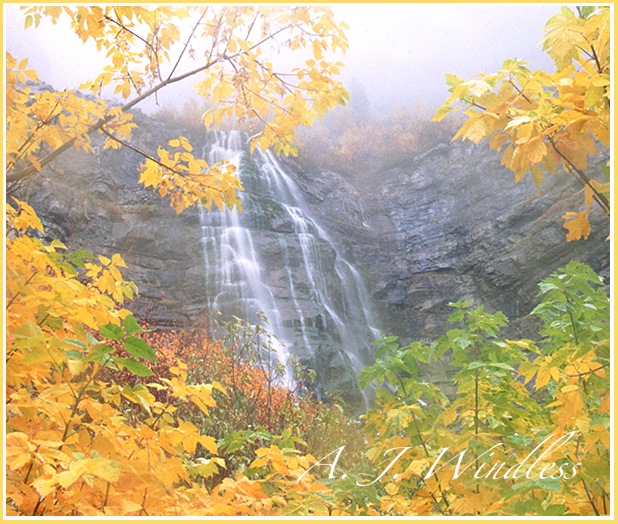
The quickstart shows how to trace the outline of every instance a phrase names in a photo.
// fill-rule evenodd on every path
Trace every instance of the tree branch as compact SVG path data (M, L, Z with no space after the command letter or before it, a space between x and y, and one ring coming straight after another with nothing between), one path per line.
M416 431L423 448L427 457L430 458L430 454L424 440L416 417L412 409L411 412ZM434 471L432 476L435 478L441 495L447 510L449 507L449 503L443 490L438 476L436 471ZM395 373L404 393L404 402L407 402L409 396L402 379L398 373ZM439 510L444 515L446 514L433 492L430 490L431 496Z
M197 28L201 22L207 11L207 8L204 8L200 15L200 16L197 22L194 26L192 30L190 35L184 45L183 49L180 54L178 59L175 64L169 76L168 75L168 80L172 78L188 46L194 35Z
M260 46L269 40L273 39L280 33L294 26L292 24L288 24L271 33L249 48L248 51L242 51L234 55L214 58L215 59L210 58L204 65L173 78L169 78L161 82L144 93L121 107L121 112L125 112L142 101L170 84L178 82L205 70L222 61L231 61L237 57L246 54ZM54 151L37 162L42 167L54 160L73 146L77 138L76 136L66 142ZM7 173L5 179L6 183L16 182L24 179L36 173L37 169L32 165L28 167L12 173ZM108 115L89 127L82 136L91 134L94 132L102 129L102 127L114 119L117 115ZM211 53L211 57L214 50L214 38Z
M121 30L123 30L129 33L140 40L144 43L156 54L156 52L151 43L149 42L139 35L135 33L119 22L104 14L103 18L119 26ZM120 20L120 18L117 13L114 7L114 11Z
M586 174L586 173L579 169L558 149L553 137L548 137L548 139L553 148L556 152L566 163L568 168L576 173L578 179L582 185L589 187L593 192L594 199L605 213L609 216L610 212L610 203L606 196L598 192L596 188L592 185L591 180Z
M114 136L108 131L104 128L101 128L102 133L123 146L131 150L149 160L157 164L163 168L181 177L186 178L193 179L192 174L190 173L183 173L170 167L158 160L144 152L134 147L125 141ZM214 186L206 186L214 191L220 191L220 189ZM202 173L199 173L200 176L213 176Z
M611 364L606 364L605 365L601 365L601 366L590 370L586 372L580 373L573 375L566 375L567 377L572 378L579 377L590 374L595 373L598 371L607 367Z
M18 156L10 161L6 168L7 172L8 171L13 168L23 157L23 155L27 153L31 143L33 142L36 133L42 128L48 125L50 125L53 120L62 113L62 109L57 115L54 115L55 109L59 106L60 102L60 98L58 98L54 106L50 112L49 117L45 120L41 119L34 131L32 131L30 135L24 142L17 151Z
M120 108L121 112L125 112L153 94L157 92L168 85L178 82L205 70L210 68L220 60L216 59L193 70L173 78L168 79L160 83L141 95L124 105ZM78 137L74 137L45 157L39 161L41 167L56 159L60 155L73 146ZM12 173L6 174L6 182L9 183L21 180L37 172L37 170L34 166L30 166L19 171ZM101 119L87 129L83 135L89 135L96 131L100 130L105 125L113 120L117 115L113 114Z
M470 106L472 107L476 107L484 111L487 111L487 108L476 103L477 102L470 101L464 98L461 99L461 100L466 103Z

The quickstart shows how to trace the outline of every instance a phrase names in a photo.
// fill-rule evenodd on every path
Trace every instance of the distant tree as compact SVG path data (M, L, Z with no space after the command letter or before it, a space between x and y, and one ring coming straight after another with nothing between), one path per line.
M514 172L516 183L529 172L539 190L546 173L554 173L560 164L580 182L584 190L584 208L579 211L571 211L563 215L568 241L587 238L590 232L589 215L591 205L596 202L603 212L610 216L610 198L609 165L602 167L606 180L595 180L588 172L587 156L598 153L597 142L610 148L610 55L611 51L610 30L611 19L609 7L577 7L577 15L566 6L548 21L544 29L548 31L542 39L543 47L554 62L557 70L552 74L541 71L530 71L524 62L517 60L506 60L498 73L489 75L480 73L467 82L451 74L446 75L451 94L444 105L438 109L433 119L438 121L455 109L462 109L468 118L453 139L460 137L478 143L488 137L490 148L500 150L506 145L502 155L502 164Z
M74 92L38 92L26 85L27 79L37 81L37 72L27 69L28 58L18 59L7 53L6 92L6 183L18 182L34 174L71 147L91 151L90 134L97 132L106 136L105 148L118 148L127 144L135 125L128 111L142 101L177 82L195 76L198 95L205 97L214 105L203 117L206 128L232 116L242 122L249 119L257 121L260 126L251 138L251 149L272 147L276 153L295 154L295 128L309 124L349 97L340 82L334 80L342 64L325 57L329 51L346 51L345 23L336 24L328 7L207 6L186 8L168 7L147 8L138 6L39 6L25 8L25 27L38 26L42 17L49 17L54 25L61 16L68 16L71 26L84 43L93 39L98 50L106 53L108 63L98 77L79 87L100 96L101 88L110 84L127 102L121 107L111 107L99 98L89 100ZM141 152L145 159L142 169L141 182L171 196L172 205L177 212L198 202L209 208L213 201L219 207L239 205L238 191L241 187L231 164L224 162L213 167L191 155L192 147L183 136L171 141L172 152L160 147L157 159ZM298 51L298 67L292 70L280 70L267 55L285 50Z
M358 121L365 121L371 118L371 107L364 86L358 79L354 78L349 82L350 104L354 117Z

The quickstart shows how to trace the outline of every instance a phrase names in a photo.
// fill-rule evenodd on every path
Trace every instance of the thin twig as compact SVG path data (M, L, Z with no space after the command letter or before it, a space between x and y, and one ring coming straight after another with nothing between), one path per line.
M139 35L135 33L129 29L123 24L117 21L106 15L104 15L103 18L119 26L123 30L129 33L143 42L154 52L155 51L151 43ZM120 18L118 15L115 6L114 11L120 20Z
M558 149L553 137L548 137L548 139L556 153L567 163L569 167L577 173L581 179L580 182L583 181L584 185L589 187L593 192L593 196L604 212L609 216L610 212L610 204L608 199L602 194L598 192L596 188L592 185L591 180L585 173L574 165L573 162Z
M413 420L415 427L423 448L427 457L429 458L431 457L424 441L417 419L412 409L411 412ZM434 471L432 476L436 479L440 493L445 504L448 510L449 505L448 501L444 492L443 492L437 472ZM400 376L397 372L395 375L398 379L400 383L404 393L404 401L407 402L408 398L408 393ZM442 514L446 514L444 510L441 507L439 502L432 491L430 490L431 495L438 508Z
M591 505L594 511L597 516L601 516L595 505L584 478L582 473L581 477L582 481L582 482L586 492L586 494ZM578 437L575 453L576 460L579 460L579 448L580 444L581 436L580 434Z
M146 92L120 107L120 113L127 111L142 101L168 85L178 82L209 68L216 64L220 60L216 59L195 69L171 79L166 80L155 86ZM39 161L40 166L42 167L55 159L71 147L72 147L78 137L73 137L44 158ZM30 166L19 171L12 173L6 175L6 182L9 183L21 180L37 172L37 170L34 166ZM94 124L89 127L81 136L89 135L96 131L100 130L104 125L110 122L118 116L117 114L109 114L105 117L100 119Z
M570 378L580 377L589 374L595 373L598 371L607 367L609 367L609 363L590 370L589 371L576 374L572 375L565 375Z
M188 178L193 179L192 173L183 173L174 169L159 161L153 157L134 147L128 143L114 136L108 131L104 127L100 130L107 136L111 139L157 164L163 168L180 176L184 178ZM218 188L211 186L206 186L210 189L219 190ZM204 176L213 176L203 173L198 174Z
M121 112L125 112L150 96L156 93L163 88L169 85L183 80L205 70L222 61L230 61L239 56L249 54L249 52L257 48L269 40L273 39L280 33L294 26L291 24L282 27L267 36L249 48L248 51L242 51L234 55L227 57L218 57L214 59L210 58L204 65L173 78L169 78L161 82L144 93L124 105L120 108ZM42 167L55 159L75 144L77 137L73 137L51 153L39 161L39 165ZM16 182L34 174L38 170L32 165L14 173L7 173L6 178L6 183ZM88 135L100 129L116 117L116 114L110 114L89 127L81 136ZM210 56L211 58L215 48L216 40L214 37ZM221 15L218 22L219 27L222 20ZM302 26L298 28L302 31Z
M197 22L194 26L192 30L190 35L184 45L183 49L180 54L178 59L175 64L171 72L168 77L168 81L173 76L188 46L194 35L197 28L201 22L207 11L207 8L204 8L200 15L200 16Z

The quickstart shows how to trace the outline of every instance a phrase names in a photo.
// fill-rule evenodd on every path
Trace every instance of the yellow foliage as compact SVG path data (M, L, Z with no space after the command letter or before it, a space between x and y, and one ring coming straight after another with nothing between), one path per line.
M590 225L588 220L589 208L584 211L576 213L570 212L561 217L567 220L563 226L569 230L567 236L567 241L578 240L582 237L587 238L591 231Z
M136 286L122 278L123 259L119 256L93 258L88 254L68 253L60 241L46 245L31 234L44 231L32 208L22 201L7 205L6 279L7 510L8 515L57 516L80 515L232 515L276 513L287 504L283 496L267 496L261 483L241 476L227 480L210 493L201 482L226 467L215 440L175 414L177 404L191 402L206 416L215 405L212 389L225 390L218 384L187 384L186 366L180 363L166 382L121 387L102 379L106 366L124 368L143 377L152 374L145 364L118 353L120 344L134 356L151 359L152 349L140 339L130 335L123 303L137 294ZM54 22L66 15L83 43L91 39L109 60L99 77L81 86L97 95L102 87L111 84L128 102L122 107L109 108L102 100L87 100L72 92L34 92L25 82L37 79L36 72L27 68L28 60L6 55L6 183L16 182L34 174L71 146L93 152L89 137L94 131L106 135L105 148L129 147L145 156L140 180L163 196L169 195L177 213L192 205L231 207L240 203L237 192L242 189L233 165L225 161L212 166L192 155L192 147L184 136L170 142L171 152L160 146L157 159L142 152L129 143L135 125L128 111L145 97L189 75L204 74L198 93L215 101L214 120L258 118L265 126L252 141L286 154L293 153L294 128L309 124L348 95L334 78L342 64L325 59L304 69L296 85L278 74L262 53L269 47L311 48L323 58L327 49L346 51L345 27L334 22L329 8L179 7L102 6L25 7L25 27L37 27L44 16ZM273 447L267 459L286 486L294 484L290 476L309 462L300 456L283 454ZM172 59L172 47L180 43L195 57L197 41L207 46L201 67L183 72L177 71L184 53ZM196 27L188 40L181 40L178 23L191 16ZM126 407L127 402L144 415L136 417ZM283 44L274 41L283 32L288 36ZM212 122L213 112L204 116L206 127ZM208 458L194 458L200 447Z
M238 479L221 486L215 493L241 489L245 495L243 504L236 507L236 499L226 492L227 500L209 493L194 477L207 478L225 466L214 439L201 433L193 423L164 416L174 411L173 403L192 401L208 414L208 407L216 407L212 394L213 388L224 391L220 384L186 384L186 366L179 362L166 386L157 383L153 391L166 389L167 403L160 403L148 388L140 385L119 387L101 380L101 372L110 361L93 357L98 347L111 356L113 350L87 332L85 326L96 332L102 326L120 321L126 314L113 299L116 295L120 304L136 290L135 284L124 282L118 268L125 265L119 255L84 264L83 274L79 274L57 250L66 248L57 242L49 246L27 235L30 229L43 230L31 207L16 200L16 206L7 205L7 337L6 341L7 397L7 514L12 515L145 515L256 514L260 511L273 511L282 501L264 504L262 488L257 482ZM294 455L285 457L274 447L269 456L277 472L288 477L308 464L306 459ZM148 416L134 423L123 407L123 399L144 409ZM210 459L192 459L199 445L211 455Z
M480 74L468 82L447 74L451 95L433 117L435 121L440 120L453 109L452 104L463 103L468 118L454 138L468 139L477 143L490 136L489 147L498 150L508 143L502 157L502 164L515 173L515 181L519 182L529 171L539 191L546 171L553 174L557 165L562 165L586 187L585 205L589 208L594 200L606 214L610 213L609 186L595 180L587 174L587 156L597 154L597 149L593 138L610 148L610 38L609 7L581 7L577 17L568 7L562 7L561 12L550 19L545 28L547 32L541 41L546 51L553 59L557 70L552 75L542 71L530 71L522 61L506 60L498 73L490 75ZM576 213L566 214L567 242L587 236L590 232L587 216L588 211Z
M107 367L124 369L143 378L153 374L147 365L155 351L136 335L140 329L122 305L137 294L136 285L123 279L124 260L118 255L94 257L87 253L69 253L61 242L46 244L34 236L44 228L29 204L15 200L6 206L6 513L10 516L250 516L299 514L320 516L367 515L512 515L530 503L543 510L558 507L579 515L608 513L609 492L610 400L607 373L610 337L595 315L602 303L581 305L588 339L572 325L549 326L563 339L552 354L529 341L496 343L462 331L446 342L454 352L484 344L485 361L464 361L457 398L451 402L433 386L411 379L411 360L431 355L419 344L374 368L381 382L392 379L390 392L378 390L377 406L364 415L367 446L364 458L377 479L349 479L345 489L305 473L316 459L277 442L258 449L246 472L225 478L209 490L203 482L228 467L214 438L202 432L196 420L179 417L179 407L192 403L203 418L217 405L212 390L227 393L220 384L188 383L188 367L180 361L169 369L169 378L121 385L106 378ZM220 104L203 118L207 126L226 117L273 117L253 139L251 147L274 147L276 152L293 153L293 129L320 116L348 95L332 80L340 65L326 60L329 49L346 51L344 24L335 25L329 7L146 8L138 6L26 7L26 25L38 26L41 16L69 16L78 35L108 53L111 63L90 87L94 92L112 81L125 98L155 83L154 92L170 83L177 65L169 57L172 45L180 39L176 23L195 12L202 17L203 40L216 42L206 62L206 78L197 89ZM507 145L502 161L521 178L530 170L538 186L541 182L540 165L550 173L560 163L575 170L585 169L587 155L596 152L590 133L599 140L609 136L609 12L604 8L576 19L567 8L550 21L544 42L559 66L557 74L531 73L520 63L508 60L500 73L465 82L449 76L454 102L458 97L480 110L470 109L461 136L477 141L492 135L490 145L497 149ZM32 93L23 81L37 77L23 61L7 55L7 181L15 180L39 169L68 147L90 148L89 135L96 130L106 134L108 147L126 146L134 126L127 111L140 96L123 108L110 109L101 101L86 101L71 93ZM158 156L145 159L140 181L171 198L177 212L193 204L235 206L240 185L229 162L211 166L192 156L189 141L182 136L168 143L175 153L159 147ZM580 477L560 493L548 485L497 483L495 466L476 484L451 473L453 462L437 454L448 450L462 458L462 470L482 472L483 450L494 449L493 461L511 464L526 460L526 446L515 440L514 429L539 447L541 469L566 461ZM272 40L281 27L290 31L285 46L310 50L313 56L298 73L295 87L276 76L257 39ZM587 211L566 214L570 237L588 236ZM609 184L590 182L585 194L587 206L609 193ZM566 450L553 450L547 436L549 427L561 438L579 433ZM483 316L482 308L471 313L488 334L501 322L498 316ZM552 397L542 409L516 376ZM580 296L558 295L566 311ZM533 363L521 359L520 347L538 355ZM41 159L36 153L44 143L54 153ZM507 437L518 445L510 451L499 447ZM589 284L574 269L580 291ZM161 75L161 66L173 67L167 81ZM235 71L208 71L228 63ZM143 27L151 31L145 39L135 37ZM558 279L546 291L566 282ZM424 396L432 405L415 401Z
M143 99L176 82L198 74L204 77L197 82L197 93L215 104L202 118L207 129L213 121L218 125L226 118L238 121L253 120L261 127L251 138L251 147L272 148L276 154L296 154L295 128L308 125L338 104L344 104L349 95L335 78L343 64L331 60L328 54L346 50L345 24L336 24L328 7L277 7L266 9L250 6L143 7L139 6L72 6L63 7L37 6L25 7L26 27L39 24L41 17L49 17L54 24L62 15L69 18L73 29L83 42L94 41L98 50L105 53L108 63L97 77L80 86L98 96L102 87L111 84L127 101L122 107L110 108L101 100L88 101L71 92L33 93L25 84L26 77L35 80L36 72L26 69L27 59L19 61L7 53L7 138L6 142L7 182L15 182L33 174L68 148L75 146L92 152L89 135L95 132L106 134L104 148L130 147L145 157L141 180L164 196L171 195L171 206L178 212L192 205L216 206L222 209L241 205L236 192L242 189L231 165L225 162L212 166L191 155L192 147L184 137L171 141L170 146L184 150L173 154L161 148L156 159L129 144L134 124L128 111ZM274 69L266 54L280 51L282 47L292 50L312 49L321 59L296 70L298 81L292 81L288 71ZM189 37L180 35L179 24L186 23L189 18L193 29ZM53 151L41 156L40 147L45 144ZM171 50L179 45L185 49L179 54ZM185 64L188 57L202 65Z

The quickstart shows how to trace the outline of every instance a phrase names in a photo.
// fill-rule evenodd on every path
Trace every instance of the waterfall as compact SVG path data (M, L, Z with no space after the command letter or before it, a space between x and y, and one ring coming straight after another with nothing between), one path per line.
M205 279L208 305L211 312L219 311L223 318L240 317L252 323L262 311L268 320L268 329L277 339L275 347L278 361L286 367L288 381L290 373L289 363L292 353L301 364L317 372L316 394L321 397L330 389L339 389L347 401L358 402L362 397L355 379L362 367L369 364L369 343L377 338L378 332L374 327L367 293L359 273L343 258L326 232L310 214L300 189L272 152L257 149L251 157L242 142L247 139L239 132L213 132L203 154L210 165L225 159L234 163L245 190L242 194L243 211L200 211L205 267Z

